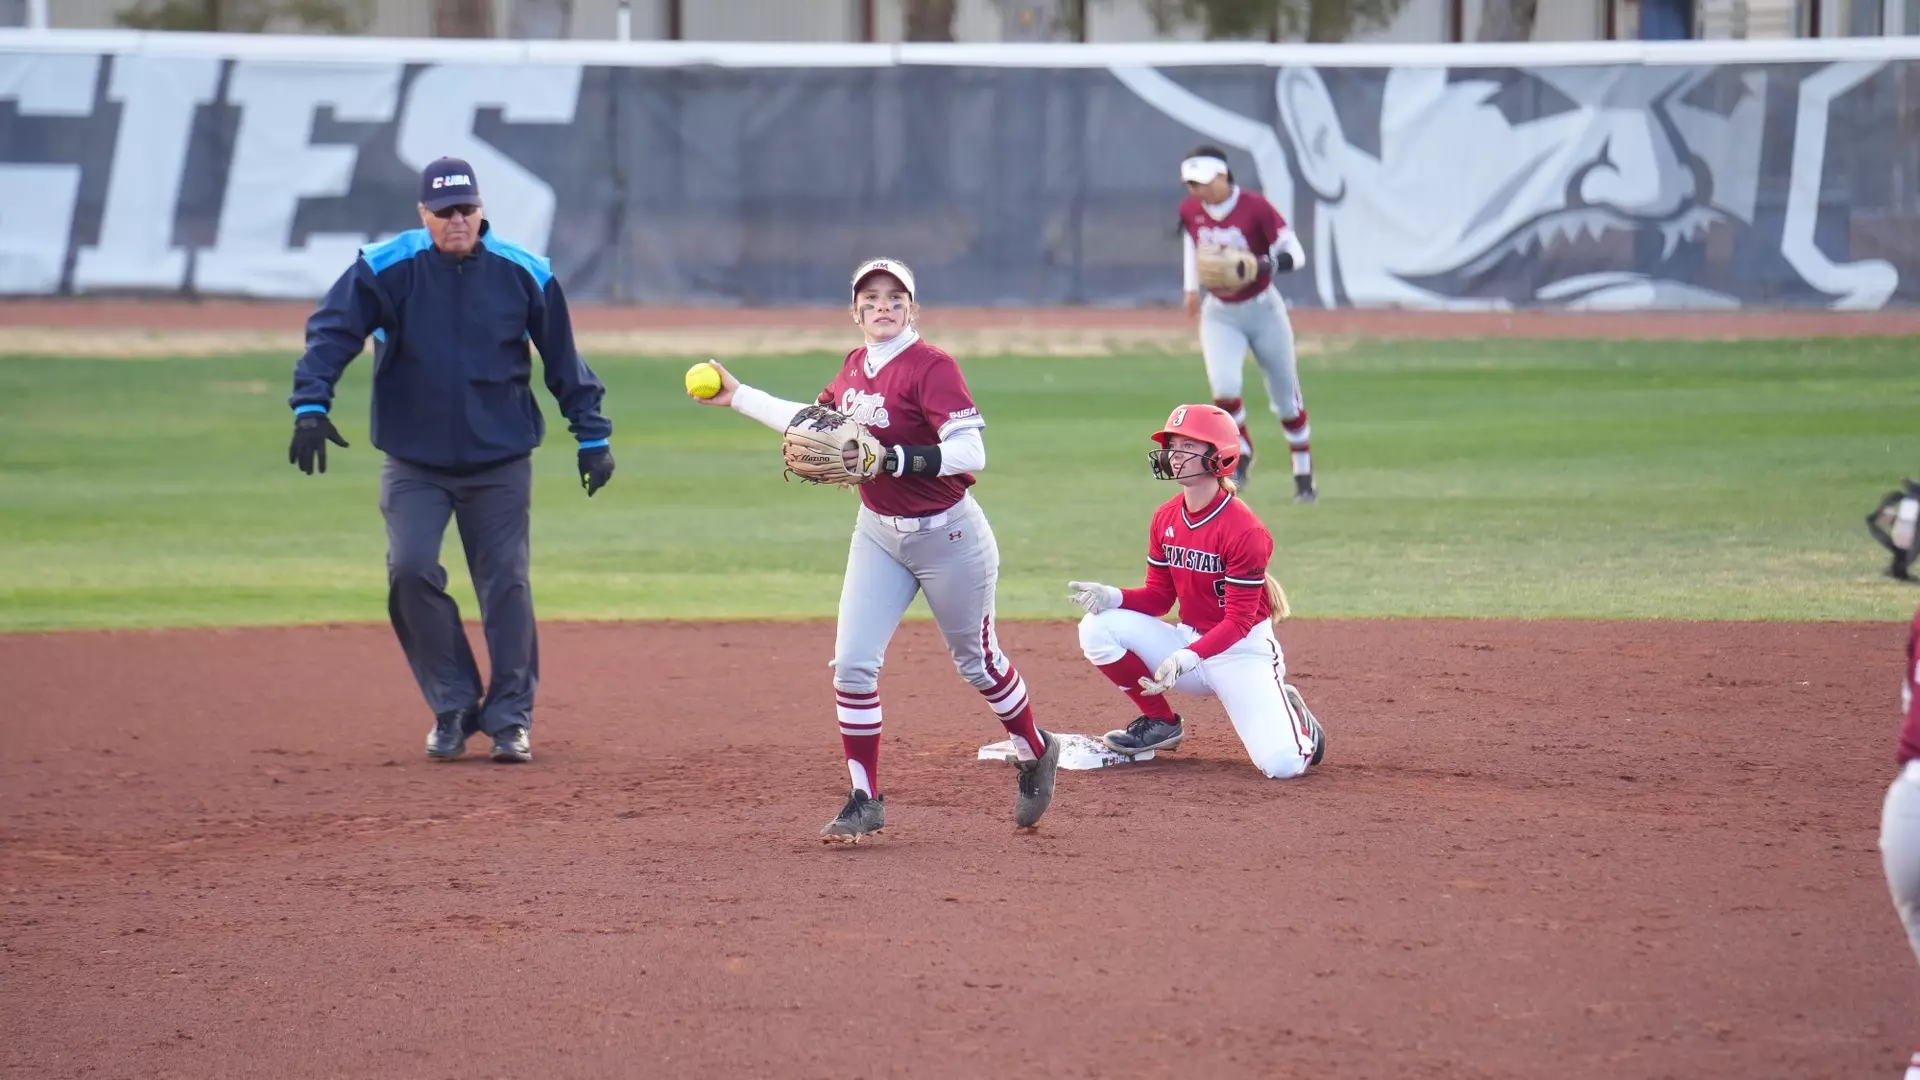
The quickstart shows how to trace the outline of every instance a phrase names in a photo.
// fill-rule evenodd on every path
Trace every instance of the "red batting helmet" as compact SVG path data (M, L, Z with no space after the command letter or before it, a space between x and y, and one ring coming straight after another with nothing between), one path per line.
M1230 476L1234 471L1242 454L1238 425L1229 413L1217 406L1209 404L1180 405L1171 413L1165 426L1151 437L1163 448L1149 455L1156 478L1170 479L1176 476L1170 445L1171 438L1177 435L1197 440L1211 446L1211 451L1202 455L1201 464L1206 473L1215 476Z

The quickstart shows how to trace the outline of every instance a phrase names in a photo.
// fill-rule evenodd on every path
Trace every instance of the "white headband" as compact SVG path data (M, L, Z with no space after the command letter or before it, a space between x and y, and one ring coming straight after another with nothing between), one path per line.
M1219 158L1210 156L1197 156L1187 158L1182 162L1180 172L1182 180L1186 182L1206 183L1228 172L1227 162Z

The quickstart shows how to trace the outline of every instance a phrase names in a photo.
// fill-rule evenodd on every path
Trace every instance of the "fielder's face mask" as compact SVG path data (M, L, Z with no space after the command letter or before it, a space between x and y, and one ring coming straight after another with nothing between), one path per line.
M1889 493L1866 519L1868 530L1892 555L1892 561L1887 571L1888 576L1905 581L1914 581L1911 571L1917 552L1916 535L1920 530L1920 484L1911 479L1904 479L1903 490Z

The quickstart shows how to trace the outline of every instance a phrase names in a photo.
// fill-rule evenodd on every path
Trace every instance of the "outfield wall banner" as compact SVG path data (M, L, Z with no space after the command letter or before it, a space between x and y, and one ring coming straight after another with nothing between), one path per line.
M1031 67L1009 62L1009 51L765 50L719 62L647 50L641 63L603 47L583 53L452 49L437 57L286 39L193 38L199 46L154 48L154 35L93 35L95 48L0 32L0 293L318 297L365 243L416 225L417 169L442 154L474 163L495 230L548 257L576 301L772 305L838 303L854 263L884 253L914 264L931 305L1149 304L1178 300L1177 162L1201 141L1226 146L1239 182L1267 194L1300 232L1309 266L1281 280L1291 304L1322 307L1869 308L1920 303L1920 59L1867 50L1749 61L1727 48L1696 64L1682 51L1619 61L1569 63L1563 51L1472 52L1471 67L1418 48L1350 65L1340 48L1178 49L1036 50Z

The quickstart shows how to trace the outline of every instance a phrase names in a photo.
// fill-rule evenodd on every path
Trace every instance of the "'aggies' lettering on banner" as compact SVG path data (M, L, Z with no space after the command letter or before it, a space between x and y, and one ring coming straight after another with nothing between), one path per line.
M499 138L520 125L573 123L583 74L582 65L450 63L411 69L397 60L328 61L130 53L86 54L0 51L0 111L24 118L0 148L0 201L9 211L0 235L0 295L135 290L305 298L321 295L354 258L359 246L414 226L412 180L396 183L443 154L463 157L488 176L488 213L517 244L545 253L551 236L556 200L552 185L519 163L530 158L518 138ZM509 145L511 155L475 134L476 128Z

